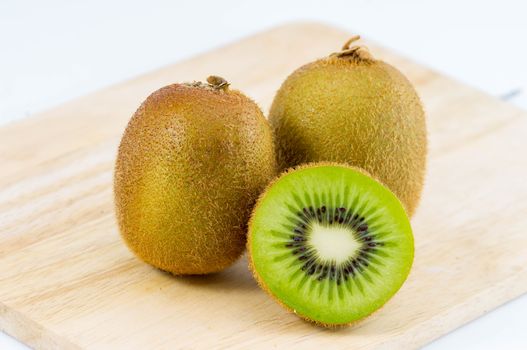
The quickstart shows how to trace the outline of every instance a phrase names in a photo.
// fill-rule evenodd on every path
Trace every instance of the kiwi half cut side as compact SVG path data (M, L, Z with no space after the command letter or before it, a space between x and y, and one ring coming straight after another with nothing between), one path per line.
M351 324L367 316L384 305L399 289L409 274L414 257L414 240L408 217L400 201L391 191L363 171L346 165L319 163L302 166L283 174L269 186L261 196L254 210L249 226L248 247L250 267L260 286L281 304L303 318L325 326L333 326Z

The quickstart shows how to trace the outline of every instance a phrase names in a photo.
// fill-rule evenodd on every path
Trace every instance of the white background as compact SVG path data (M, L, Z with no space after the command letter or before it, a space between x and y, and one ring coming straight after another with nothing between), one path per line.
M0 124L25 117L78 96L222 45L267 28L293 20L316 20L336 25L374 40L415 60L496 96L505 98L521 107L527 108L527 5L522 1L472 1L452 0L430 1L285 1L266 0L259 2L222 0L218 1L122 1L94 0L82 2L68 1L30 1L0 0ZM527 349L527 296L523 296L428 345L425 349ZM23 345L0 332L0 349L26 349Z

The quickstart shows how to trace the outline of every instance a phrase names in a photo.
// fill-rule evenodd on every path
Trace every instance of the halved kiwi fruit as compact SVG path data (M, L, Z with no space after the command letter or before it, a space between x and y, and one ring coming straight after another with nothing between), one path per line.
M249 226L248 247L251 270L262 288L281 304L305 319L327 326L350 324L367 316L382 306L396 293L408 276L413 261L414 245L412 232L408 217L400 201L389 189L361 170L346 165L319 163L301 166L282 175L270 185L257 202Z

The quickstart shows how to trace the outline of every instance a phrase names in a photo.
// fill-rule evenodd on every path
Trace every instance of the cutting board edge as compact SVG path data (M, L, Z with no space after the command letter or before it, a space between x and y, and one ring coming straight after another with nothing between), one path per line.
M78 350L82 349L64 337L56 334L51 329L40 324L36 321L26 316L20 312L0 301L0 330L6 334L34 349L65 349Z

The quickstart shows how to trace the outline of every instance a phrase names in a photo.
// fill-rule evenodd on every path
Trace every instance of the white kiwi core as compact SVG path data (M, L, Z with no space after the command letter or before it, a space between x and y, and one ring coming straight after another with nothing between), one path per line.
M355 232L351 229L342 225L326 225L318 223L313 223L308 237L308 243L316 252L320 260L329 262L342 263L346 262L352 257L356 256L363 244L357 240Z

